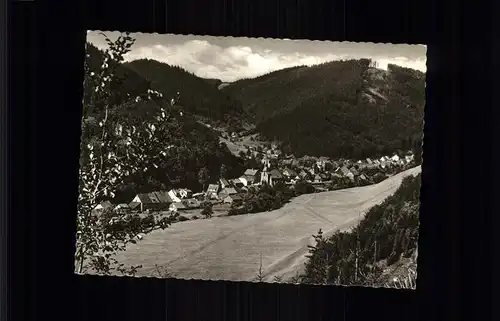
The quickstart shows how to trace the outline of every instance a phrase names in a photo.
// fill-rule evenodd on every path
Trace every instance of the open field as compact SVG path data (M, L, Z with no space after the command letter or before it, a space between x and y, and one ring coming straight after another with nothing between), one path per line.
M261 258L265 281L272 281L274 276L283 276L285 280L297 274L303 267L308 244L313 244L312 236L321 228L327 236L338 230L346 230L356 225L366 211L394 193L399 186L403 177L417 174L421 171L419 166L393 176L378 184L342 190L305 195L295 198L281 209L269 212L228 217L218 217L177 223L166 229L153 231L136 244L131 244L126 251L119 254L117 258L120 262L130 265L142 264L143 268L138 271L138 276L154 274L156 264L163 267L178 278L184 278L252 281L258 272Z

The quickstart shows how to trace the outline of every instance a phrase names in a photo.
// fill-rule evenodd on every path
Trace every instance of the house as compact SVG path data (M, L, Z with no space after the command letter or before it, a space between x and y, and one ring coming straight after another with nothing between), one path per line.
M318 174L314 176L314 182L316 183L320 183L322 180L321 176Z
M195 199L200 200L200 201L205 200L206 195L204 194L206 193L198 192L200 193L195 193L191 196Z
M301 170L298 175L300 178L301 179L305 179L309 177L309 172L308 174L305 170Z
M140 211L140 209L141 203L135 202L130 202L128 205L131 211Z
M395 155L391 157L391 160L395 162L399 162L400 159L398 155L396 153Z
M283 175L289 178L293 178L297 176L298 175L294 170L287 168L286 167L283 171Z
M231 187L230 187L222 189L219 193L219 197L220 199L224 199L226 197L230 195L233 195L238 193L235 188Z
M109 201L104 201L96 206L93 211L97 212L95 213L101 212L105 210L113 208L113 204Z
M127 206L132 210L138 210L142 212L146 210L159 210L166 209L172 201L167 192L161 191L146 193L141 193L135 196L133 200Z
M333 180L337 180L342 178L343 176L338 173L332 173L331 175L331 179Z
M284 180L284 178L282 174L279 170L275 169L274 169L270 171L269 174L271 177L273 184L277 182L283 182Z
M229 195L224 198L223 202L226 204L233 204L235 202L239 202L243 200L242 196L239 194L232 194L234 195Z
M152 201L153 200L156 204L157 203L163 204L163 205L159 207L165 207L172 203L172 200L167 192L163 191L157 191L149 193L148 194L148 195Z
M258 180L259 169L248 169L244 172L243 177L245 177L247 181L247 184L253 184L257 182Z
M237 179L240 180L244 186L248 186L249 184L248 179L247 181L247 177L243 176Z
M229 182L233 185L231 186L233 186L237 188L244 188L242 187L246 186L241 179L237 178L238 179L234 179Z
M181 211L189 209L188 208L184 202L174 202L176 203L172 203L169 207L169 210L172 212L176 212Z
M285 167L291 167L293 162L293 160L291 159L286 159L282 161L282 165Z
M349 170L347 166L345 164L344 166L340 168L340 173L345 176L349 176L347 175L352 174Z
M320 173L319 175L321 179L321 181L326 181L330 179L331 178L329 173Z
M129 207L132 209L137 209L141 212L155 207L154 203L150 198L147 193L141 193L136 195L132 201L130 202Z
M360 177L361 180L367 180L367 177L363 174L361 174Z
M263 171L261 174L261 183L265 183L264 182L272 186L277 183L279 182L283 182L284 181L284 177L283 176L277 169L274 169L270 171Z
M122 203L120 204L118 204L114 209L117 213L124 214L129 212L130 211L130 207L126 204Z
M209 184L209 185L206 192L207 197L212 198L210 199L216 198L220 188L218 184Z
M176 189L172 189L168 191L168 194L172 201L173 202L181 202L181 198L182 198L178 190Z
M369 158L367 158L366 161L367 164L373 164L373 161Z
M183 199L187 198L191 198L193 194L193 193L190 189L184 188L182 188L177 190L178 195Z
M227 179L221 178L220 180L219 178L219 183L222 189L223 188L230 187L231 185L229 181Z
M354 176L358 176L359 174L358 170L355 170L357 169L353 167L349 170Z

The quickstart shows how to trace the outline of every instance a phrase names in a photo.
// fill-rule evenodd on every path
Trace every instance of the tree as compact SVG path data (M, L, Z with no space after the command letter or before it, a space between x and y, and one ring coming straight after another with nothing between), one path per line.
M224 164L222 164L220 168L220 178L224 179L227 178L228 169L226 165Z
M100 218L92 215L92 210L103 200L113 198L117 189L121 186L127 177L155 167L169 157L172 151L167 148L170 144L170 134L177 129L173 108L175 101L170 107L162 103L162 94L150 89L141 95L133 97L118 96L117 91L113 90L123 80L116 76L116 70L135 41L126 33L113 42L103 33L109 48L103 52L103 62L98 70L92 70L87 54L85 62L85 77L84 84L86 95L84 102L79 177L79 190L77 210L77 224L75 262L77 273L93 271L99 274L109 274L113 271L134 275L140 266L126 267L115 259L115 254L125 249L128 243L134 243L137 235L150 229L150 222L130 221L122 229L113 229L104 216ZM157 108L157 115L154 119L139 126L132 126L123 121L113 110L123 104L153 103ZM174 218L168 217L156 223L162 228L167 228Z
M210 178L210 174L208 169L206 167L202 167L198 173L198 179L199 183L203 186L203 190L205 190L207 184Z
M206 203L202 204L203 210L202 208L201 214L206 218L211 218L213 213L213 211L212 204L209 202L204 202Z

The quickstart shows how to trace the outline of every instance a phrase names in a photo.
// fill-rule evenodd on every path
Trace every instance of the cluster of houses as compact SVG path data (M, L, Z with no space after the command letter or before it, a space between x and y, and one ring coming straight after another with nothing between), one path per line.
M246 170L240 177L228 179L222 178L211 184L203 191L195 193L186 188L178 188L167 191L160 191L138 194L130 203L114 205L107 201L95 207L96 212L112 207L116 212L154 212L169 211L174 212L200 208L206 201L215 204L232 204L242 200L249 187L259 188L262 184L274 185L278 183L284 183L288 185L293 185L298 181L306 181L321 189L337 178L347 177L352 180L368 181L370 176L396 169L404 169L412 166L414 157L410 152L403 156L395 155L391 157L386 156L373 160L369 158L357 161L349 160L339 160L335 161L327 157L308 157L296 158L290 155L283 155L278 149L276 144L267 149L258 151L250 150L249 157L253 157L261 163L261 169L251 168Z
M146 212L169 211L175 212L181 210L200 208L201 203L189 189L181 188L177 189L172 189L168 191L158 191L147 193L143 193L137 194L131 202L127 204L120 204L114 205L109 201L102 202L93 209L97 213L104 210L112 208L114 210L118 213L126 214L132 212L139 212L141 213Z
M358 179L367 181L369 177L378 174L384 174L391 170L398 169L404 170L408 167L411 167L415 157L409 153L403 157L396 155L390 157L386 156L373 160L369 158L362 160L355 161L351 160L341 160L335 161L325 157L304 157L300 159L296 159L292 157L287 157L277 163L283 168L283 172L288 179L288 183L294 184L298 180L304 180L313 184L328 183L335 179L346 177L352 180ZM263 159L262 162L268 164L270 159Z

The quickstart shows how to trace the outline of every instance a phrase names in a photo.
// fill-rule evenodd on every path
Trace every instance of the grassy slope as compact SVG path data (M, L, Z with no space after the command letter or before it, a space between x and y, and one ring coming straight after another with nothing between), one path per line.
M404 176L418 173L421 169L418 167L392 177L376 185L330 192L305 195L296 198L279 210L255 214L216 218L177 223L163 231L158 230L147 235L137 244L129 246L127 251L119 254L118 261L127 264L142 264L144 268L140 270L138 275L152 275L155 264L162 266L178 278L246 280L252 280L258 272L261 254L265 281L272 281L274 276L282 276L286 279L293 276L302 269L311 239L311 235L320 228L332 234L339 229L345 230L354 226L362 218L361 214L381 202L395 191Z

